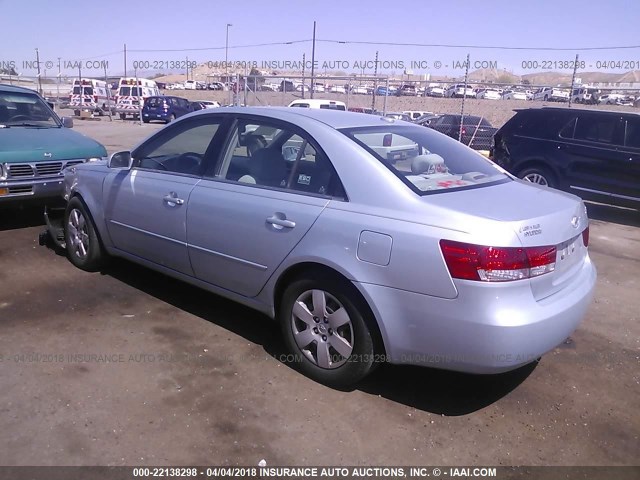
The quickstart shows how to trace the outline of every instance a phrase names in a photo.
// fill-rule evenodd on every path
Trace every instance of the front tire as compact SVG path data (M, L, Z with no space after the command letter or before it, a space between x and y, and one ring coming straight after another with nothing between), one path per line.
M322 278L301 278L291 283L284 292L278 314L288 351L293 354L293 363L302 373L319 382L330 386L339 387L351 386L366 376L374 368L374 343L371 332L363 315L368 309L364 308L355 288L345 280Z
M79 198L75 197L70 200L65 212L64 223L64 234L67 253L70 262L80 269L91 272L99 270L105 262L106 255L100 241L93 221L82 201Z

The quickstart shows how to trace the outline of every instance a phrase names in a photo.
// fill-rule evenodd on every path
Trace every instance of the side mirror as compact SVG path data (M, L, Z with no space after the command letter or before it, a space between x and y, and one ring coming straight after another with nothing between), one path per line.
M63 127L68 128L73 128L74 122L73 124L73 119L70 117L62 117L61 119Z
M131 169L133 161L130 151L121 151L112 154L109 159L107 165L109 168L120 169Z

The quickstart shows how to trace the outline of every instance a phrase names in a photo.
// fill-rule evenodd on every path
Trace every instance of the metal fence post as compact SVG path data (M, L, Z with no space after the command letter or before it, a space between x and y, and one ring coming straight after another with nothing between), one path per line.
M387 75L386 80L386 86L384 99L383 108L383 115L386 115L387 109L387 99L389 91L389 78Z

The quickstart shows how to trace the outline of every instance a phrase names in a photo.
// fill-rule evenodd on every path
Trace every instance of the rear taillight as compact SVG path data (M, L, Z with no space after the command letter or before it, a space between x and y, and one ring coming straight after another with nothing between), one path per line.
M392 144L392 134L385 134L383 138L383 146L386 147L390 147Z
M461 279L492 282L510 281L530 278L554 271L556 258L556 246L528 247L490 247L446 240L440 240L441 250L449 271L452 277Z
M588 247L589 241L589 226L587 226L587 227L582 233L583 243L585 247Z

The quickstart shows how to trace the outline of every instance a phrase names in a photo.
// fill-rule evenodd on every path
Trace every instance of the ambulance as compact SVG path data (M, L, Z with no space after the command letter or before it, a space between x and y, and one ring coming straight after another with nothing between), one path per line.
M87 78L85 79L75 79L73 83L72 91L69 98L69 108L73 109L76 116L80 116L80 111L88 111L100 115L108 114L115 106L115 99L110 95L109 88L106 82L101 80Z
M121 78L116 96L116 105L115 110L123 121L127 116L138 117L146 99L152 96L160 96L161 94L155 81L146 79L134 78Z

